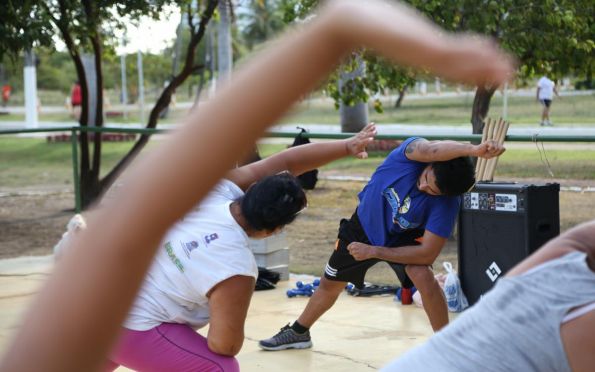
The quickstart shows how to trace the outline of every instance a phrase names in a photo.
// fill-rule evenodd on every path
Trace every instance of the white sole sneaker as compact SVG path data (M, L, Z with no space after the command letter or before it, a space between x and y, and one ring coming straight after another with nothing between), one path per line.
M277 346L266 346L259 343L259 347L264 350L269 351L276 351L290 349L304 349L311 348L313 344L310 340L305 342L300 342L288 344L285 344Z

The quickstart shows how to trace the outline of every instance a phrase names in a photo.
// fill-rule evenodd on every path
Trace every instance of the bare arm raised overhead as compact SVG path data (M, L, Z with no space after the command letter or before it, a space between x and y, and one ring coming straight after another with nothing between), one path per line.
M372 142L376 133L376 128L374 124L369 124L353 137L344 140L318 143L312 143L295 147L289 148L260 161L235 169L229 172L226 177L245 190L253 183L266 176L275 174L284 171L288 171L296 176L313 169L317 168L334 160L351 155L362 159L367 157L366 146Z
M430 141L420 138L410 143L407 147L405 152L408 159L422 162L447 161L458 157L467 156L481 157L487 159L501 155L506 150L503 146L492 140L486 141L480 144L476 145L447 140L443 141Z
M359 47L369 47L401 64L428 69L448 79L473 84L480 82L502 83L511 76L514 67L510 58L484 39L448 35L403 6L374 1L341 0L330 2L312 22L283 36L278 42L245 65L209 104L191 113L186 120L187 124L159 148L134 162L128 171L126 188L103 208L90 215L88 228L72 242L78 246L58 264L54 273L32 305L14 342L7 349L1 368L6 371L38 371L93 370L101 365L131 304L161 238L169 227L207 194L211 188L233 165L239 154L245 154L267 127L280 118L299 97L317 85L349 51Z

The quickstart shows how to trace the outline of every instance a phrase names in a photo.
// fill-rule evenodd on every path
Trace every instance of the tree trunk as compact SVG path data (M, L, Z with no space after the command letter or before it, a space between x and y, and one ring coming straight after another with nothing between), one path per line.
M355 133L360 131L368 122L368 108L367 103L360 102L355 104L352 106L346 105L341 102L339 110L340 114L341 128L341 132L346 133Z
M218 41L217 47L218 53L218 79L219 83L225 82L231 77L232 63L231 25L230 18L230 7L229 0L220 0L218 7L220 17L217 29Z
M93 61L94 69L87 72L95 79L95 91L91 92L92 87L87 81L85 76L85 85L81 84L81 88L83 97L82 106L82 111L86 113L83 122L83 115L81 115L81 126L91 125L99 128L103 126L103 86L101 44L100 33L97 24L97 14L94 3L88 0L83 0L82 2L89 26L93 25L94 32L89 37L93 51ZM80 143L81 149L80 179L81 205L83 210L91 206L98 198L102 194L103 189L99 179L101 161L102 133L93 133L93 151L92 162L90 162L89 136L87 132L81 132L81 139ZM89 97L90 95L94 96L94 116L89 117L90 102ZM83 75L85 74L82 62L81 64ZM89 122L90 118L94 122Z
M398 98L395 103L394 108L400 108L402 104L402 102L405 96L405 94L407 90L407 86L406 86L401 89L398 90L399 94Z
M474 99L472 110L471 122L472 126L472 134L480 134L483 132L484 124L486 118L489 111L490 103L492 97L496 90L496 87L488 87L482 86L477 88Z
M355 133L360 131L368 122L368 107L367 102L357 102L352 106L344 104L341 99L339 108L341 128L341 132L346 133ZM358 66L353 72L341 72L340 77L338 82L339 86L339 91L343 94L346 83L351 80L365 76L365 62L360 58L358 57Z

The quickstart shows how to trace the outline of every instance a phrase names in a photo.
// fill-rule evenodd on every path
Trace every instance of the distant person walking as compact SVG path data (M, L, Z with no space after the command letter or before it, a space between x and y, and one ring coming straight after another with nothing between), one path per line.
M2 86L2 106L5 107L6 107L10 98L12 88L11 87L9 84L6 84Z
M545 76L543 76L538 80L537 86L536 99L541 103L543 107L541 120L540 125L543 126L551 126L553 125L550 119L550 109L552 102L554 94L559 97L558 91L557 90L556 83Z
M72 112L72 116L77 120L81 119L80 118L82 101L82 93L80 84L78 80L74 83L74 84L71 90L71 98Z

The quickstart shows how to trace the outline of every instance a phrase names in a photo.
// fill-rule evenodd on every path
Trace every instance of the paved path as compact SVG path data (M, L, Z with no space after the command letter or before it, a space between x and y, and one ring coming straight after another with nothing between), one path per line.
M313 277L292 275L289 281L280 282L276 289L256 292L252 300L245 328L245 343L238 357L243 372L276 371L308 372L312 371L341 372L375 371L392 359L414 346L423 343L433 333L423 310L412 305L404 306L394 302L392 295L384 297L352 297L345 293L341 294L335 306L321 318L312 331L314 347L310 350L291 350L280 352L263 352L257 346L258 340L272 336L280 328L297 317L307 302L307 298L286 298L286 289L295 287L295 281L300 280L311 282ZM53 269L53 256L40 256L0 260L0 353L4 352L14 334L19 328L23 314ZM200 330L205 335L206 330Z

